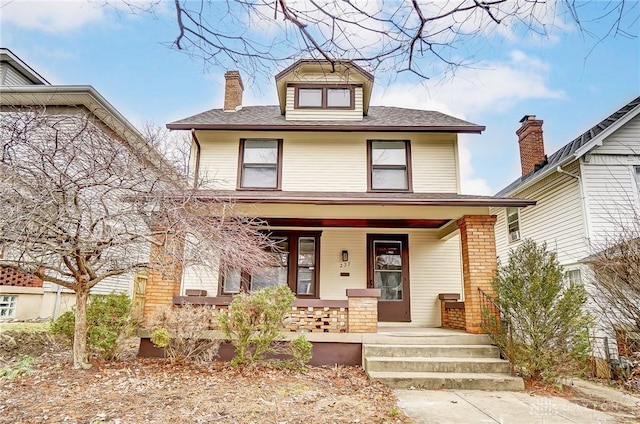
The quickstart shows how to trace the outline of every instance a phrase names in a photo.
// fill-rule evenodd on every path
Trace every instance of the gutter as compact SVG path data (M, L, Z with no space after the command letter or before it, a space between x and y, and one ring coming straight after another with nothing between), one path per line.
M400 126L379 126L362 124L358 125L350 125L336 124L332 125L304 124L286 124L264 125L236 124L205 124L183 123L170 123L165 126L171 130L233 130L256 131L312 131L335 132L361 132L365 131L388 132L403 132L410 133L414 132L449 133L462 133L479 134L485 130L486 126L422 126L418 127Z

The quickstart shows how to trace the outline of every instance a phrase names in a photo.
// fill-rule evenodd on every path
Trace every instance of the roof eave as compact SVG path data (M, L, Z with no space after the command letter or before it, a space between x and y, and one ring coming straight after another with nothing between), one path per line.
M408 132L426 132L449 133L460 133L479 134L485 130L485 126L384 126L362 125L324 125L320 124L308 125L257 125L235 124L213 124L191 123L170 123L165 126L171 130L243 130L248 131L252 130L261 131L304 131L315 130L340 132L345 131Z

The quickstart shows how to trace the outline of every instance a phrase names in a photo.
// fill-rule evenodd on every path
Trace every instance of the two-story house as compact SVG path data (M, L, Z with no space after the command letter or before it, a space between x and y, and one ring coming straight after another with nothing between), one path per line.
M520 151L522 175L496 195L502 197L524 197L537 201L534 207L523 209L512 207L490 209L497 218L495 235L497 255L505 262L510 251L524 239L532 239L539 243L545 242L550 250L555 251L570 280L583 283L588 289L592 289L596 280L588 264L588 257L612 246L620 234L636 234L639 228L640 210L640 96L632 100L549 156L545 155L542 126L543 121L531 115L524 116L517 132ZM604 345L614 341L611 326L599 318L595 353L604 357ZM604 336L609 336L609 342L605 341ZM614 350L616 346L612 344L609 349ZM598 296L597 290L591 294Z
M0 48L0 117L5 124L5 116L17 113L30 113L35 107L40 109L53 118L80 114L89 118L103 129L104 133L109 135L109 139L122 144L123 148L131 148L144 153L148 166L160 169L167 175L172 175L172 169L162 156L148 143L140 132L93 87L85 85L53 85L11 51L5 48ZM0 268L0 320L13 319L19 320L55 318L75 304L75 296L71 291L56 284L41 280L31 275L25 275L8 268ZM124 274L107 278L92 288L91 294L107 294L112 292L143 293L146 280L146 272ZM134 299L141 315L143 296ZM5 253L5 249L0 244L0 260Z
M580 280L585 270L582 260L601 249L618 234L621 229L633 225L640 215L640 97L637 97L562 147L550 156L545 154L542 126L543 122L532 115L525 116L521 121L521 126L517 131L521 162L522 176L496 194L500 197L523 197L536 200L536 207L522 209L509 207L491 209L497 217L495 237L497 253L500 258L507 258L510 249L527 237L539 242L546 242L549 248L556 251L560 262L569 272L571 278Z
M322 307L334 301L346 305L347 293L376 294L377 321L423 327L441 326L440 293L460 293L468 303L476 296L477 287L488 287L495 267L492 207L523 207L534 203L526 200L460 194L458 139L460 133L478 134L485 128L439 112L370 105L374 79L370 73L350 62L327 63L302 59L275 76L279 106L242 106L243 81L237 71L226 72L225 105L166 125L170 129L192 132L191 177L197 181L206 174L211 182L200 193L200 197L215 196L231 199L245 212L265 220L282 253L280 266L245 277L238 272L219 276L216 270L185 269L174 283L173 295L182 295L191 289L200 289L220 302L243 289L251 290L275 284L287 284L296 295L300 306ZM467 308L466 330L479 332L476 305ZM360 331L345 320L330 331ZM374 332L378 323L371 322L361 330Z

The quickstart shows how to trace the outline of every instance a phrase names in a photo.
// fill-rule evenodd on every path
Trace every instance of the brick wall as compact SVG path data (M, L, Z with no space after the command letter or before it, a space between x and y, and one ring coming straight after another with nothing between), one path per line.
M483 332L481 325L481 312L482 308L478 291L478 287L488 294L492 293L492 281L497 265L494 231L496 216L484 215L475 215L461 217L457 222L460 232L463 263L463 271L465 310L465 324L467 332L477 334Z
M465 314L465 306L464 302L442 302L442 327L444 328L464 330L466 329Z
M534 116L530 115L523 118L522 125L516 132L519 140L519 145L522 175L525 175L534 170L535 165L539 163L545 159L545 154L542 129L543 120L536 120Z
M287 318L287 330L295 332L320 332L343 333L347 332L348 314L348 309L344 307L299 307L293 306L291 312Z
M373 333L377 332L378 316L378 298L380 295L380 289L347 289L348 305L348 333Z
M43 281L37 277L31 274L25 274L12 268L0 267L0 285L5 286L32 287L43 287Z

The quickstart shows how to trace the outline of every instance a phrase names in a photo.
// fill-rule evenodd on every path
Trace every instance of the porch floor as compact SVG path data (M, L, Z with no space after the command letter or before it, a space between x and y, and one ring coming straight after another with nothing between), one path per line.
M405 338L418 337L453 336L466 335L466 331L441 328L417 327L394 325L384 325L379 325L377 333L335 333L309 332L301 333L293 332L285 333L285 337L289 340L294 339L302 334L311 342L359 343L375 343L378 336L391 336Z

